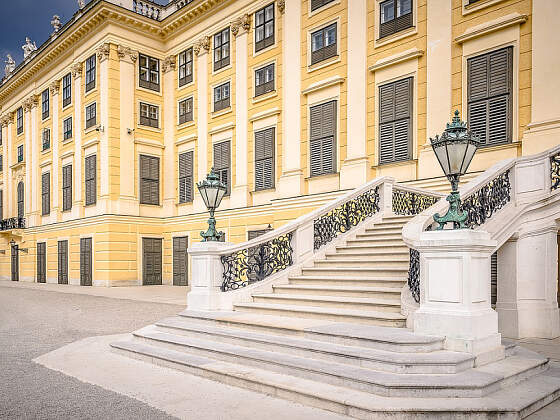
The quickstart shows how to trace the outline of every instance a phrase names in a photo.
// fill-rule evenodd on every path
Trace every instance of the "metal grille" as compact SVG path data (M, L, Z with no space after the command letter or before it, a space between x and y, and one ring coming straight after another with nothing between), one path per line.
M560 153L556 154L556 155L551 157L551 190L555 190L559 188L560 188Z
M410 259L408 277L408 285L415 302L420 303L420 258L419 251L412 248L410 250Z
M401 215L416 215L435 204L439 199L439 197L422 194L410 191L401 190L394 188L392 196L392 209L394 214Z

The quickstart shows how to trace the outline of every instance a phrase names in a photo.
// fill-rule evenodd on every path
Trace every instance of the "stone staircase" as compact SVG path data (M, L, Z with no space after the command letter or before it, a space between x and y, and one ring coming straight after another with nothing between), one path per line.
M448 180L444 175L440 177L426 178L422 179L406 181L401 184L417 188L420 188L437 192L446 193L450 193L451 191L450 184ZM460 186L461 186L471 181L483 172L470 172L463 175L460 179Z

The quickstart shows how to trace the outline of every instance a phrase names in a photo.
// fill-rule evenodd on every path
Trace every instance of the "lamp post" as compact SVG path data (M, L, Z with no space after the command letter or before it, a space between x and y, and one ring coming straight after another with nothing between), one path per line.
M451 184L452 189L451 193L446 199L450 204L448 211L444 216L440 216L439 213L434 215L434 221L439 224L437 230L442 230L448 222L453 223L453 229L466 228L465 221L467 220L468 214L460 209L461 202L458 187L460 176L465 174L480 143L479 137L471 132L467 128L467 124L460 119L458 110L456 110L451 123L447 123L445 131L440 135L430 139L432 147L441 167Z
M218 174L214 172L214 168L212 168L206 179L198 183L197 187L207 208L208 208L210 215L208 221L209 229L205 232L200 232L204 242L211 241L222 241L224 233L222 232L217 232L215 228L216 222L214 215L215 210L218 208L227 190L226 185L221 182Z
M28 248L20 248L19 246L16 248L17 252L21 252L28 253ZM15 243L14 239L11 239L11 241L9 243L13 250L16 245L16 241Z

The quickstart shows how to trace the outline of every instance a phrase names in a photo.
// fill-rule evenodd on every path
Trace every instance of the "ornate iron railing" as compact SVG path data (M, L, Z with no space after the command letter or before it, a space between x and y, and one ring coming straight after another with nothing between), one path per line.
M25 227L25 218L9 218L0 221L0 231L3 231L15 229L24 229Z
M416 215L435 204L442 197L424 194L408 190L401 190L393 187L392 204L392 209L394 214L401 215Z
M418 251L410 247L410 259L408 277L408 285L415 302L420 303L420 258L419 251Z
M346 232L366 219L379 211L379 188L378 186L359 195L353 199L348 201L315 220L314 221L314 249L316 250L333 240L338 234Z
M511 185L509 175L510 171L506 170L474 193L463 199L461 208L468 213L466 224L469 228L474 228L483 224L495 213L511 201Z
M551 190L555 190L559 188L560 188L560 153L550 157L551 163Z
M223 266L223 282L221 288L223 292L240 289L285 269L293 264L293 249L291 243L293 232L290 232L255 246L243 249L221 257L221 261Z

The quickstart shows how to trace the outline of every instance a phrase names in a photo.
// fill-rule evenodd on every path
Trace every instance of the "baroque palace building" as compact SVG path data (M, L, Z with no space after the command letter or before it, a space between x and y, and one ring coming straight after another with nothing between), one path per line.
M380 175L425 186L442 175L428 138L440 133L456 108L484 143L470 167L476 174L498 161L544 151L560 142L560 55L553 51L560 41L556 25L557 7L555 0L174 0L163 6L140 0L92 0L5 77L0 85L1 141L0 216L0 279L90 285L189 284L187 247L198 240L209 216L195 186L214 167L229 190L217 214L218 228L224 231L228 242L241 242L281 225Z

